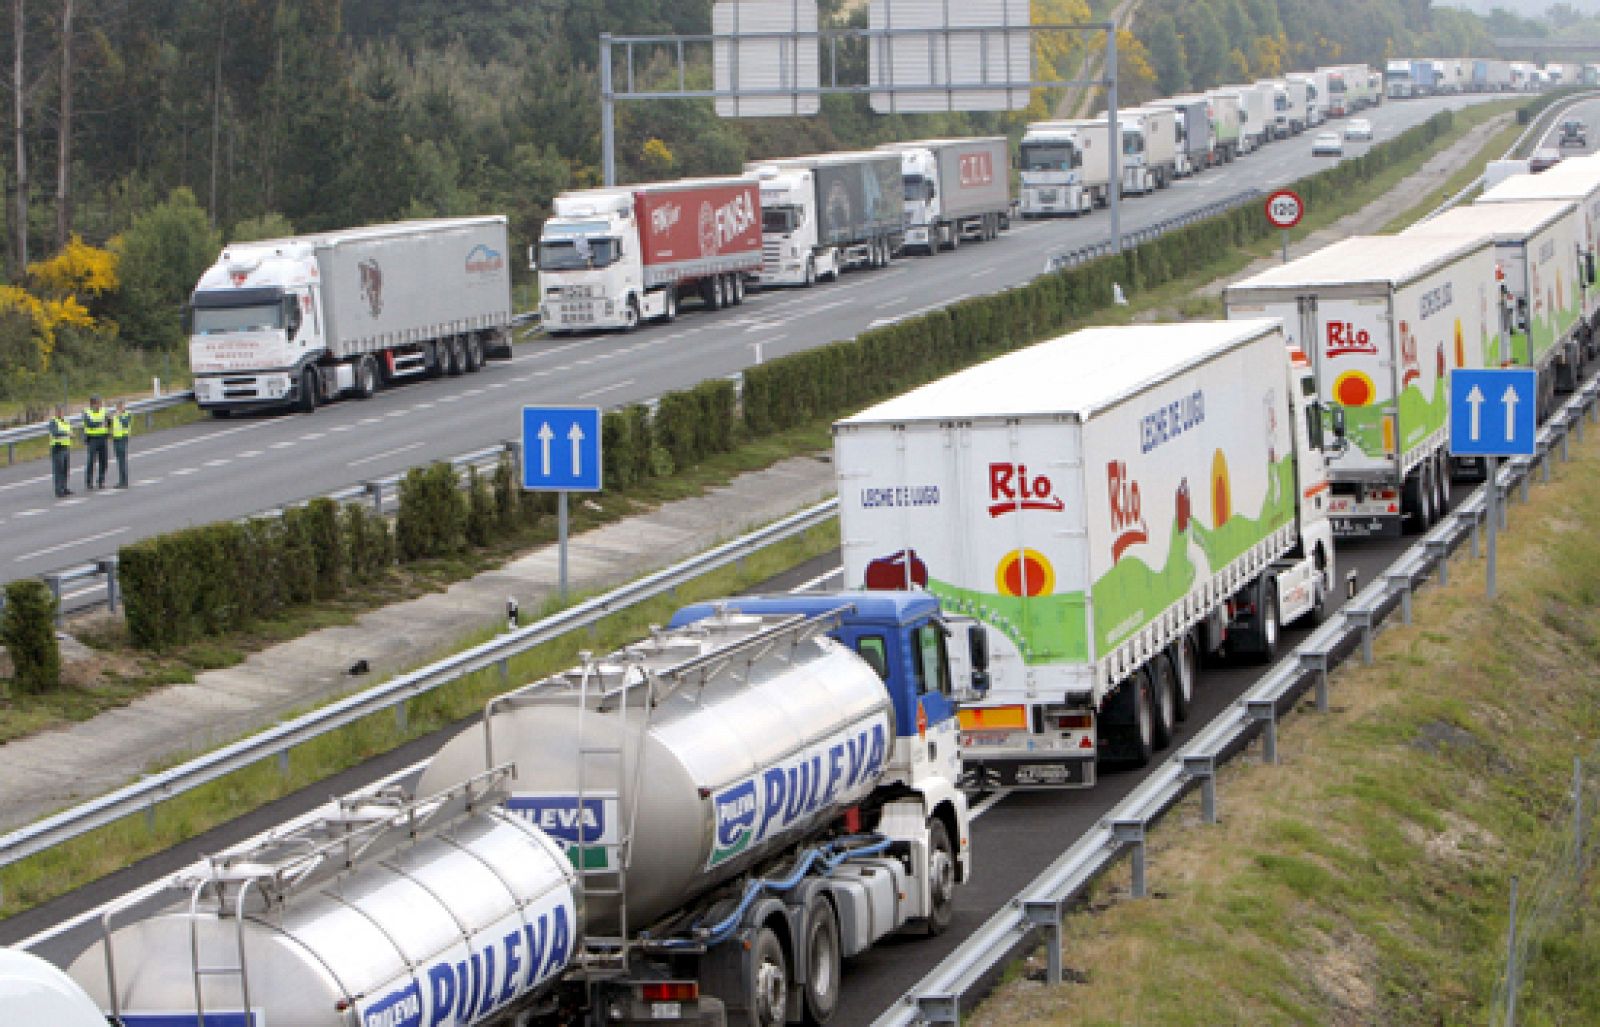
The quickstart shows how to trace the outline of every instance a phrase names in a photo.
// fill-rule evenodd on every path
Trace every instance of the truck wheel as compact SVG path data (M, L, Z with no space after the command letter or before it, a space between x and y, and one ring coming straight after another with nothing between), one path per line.
M640 320L640 310L636 296L629 296L625 305L624 316L623 332L632 332L638 327Z
M484 350L482 341L478 334L474 333L467 337L465 345L466 360L465 370L470 373L476 373L483 368L485 361Z
M928 861L930 912L924 923L926 934L931 937L943 934L953 922L956 867L954 848L945 824L939 817L929 819Z
M209 414L212 418L220 420L228 419L231 415L231 411L227 408L217 407L209 408Z
M1256 662L1263 664L1270 664L1276 661L1280 637L1279 608L1275 585L1262 579L1258 584L1256 642L1257 640Z
M1405 533L1410 534L1417 534L1426 530L1431 522L1431 482L1427 480L1426 465L1421 465L1405 478L1402 490L1402 514Z
M723 307L722 284L720 276L712 276L702 280L700 288L701 296L708 310L719 310Z
M314 411L318 404L317 386L319 377L315 369L307 367L302 373L297 408L301 412L310 413Z
M1169 656L1175 675L1175 694L1177 716L1180 721L1187 719L1191 705L1200 665L1199 648L1193 632L1187 632L1172 645Z
M1148 665L1151 682L1153 719L1152 728L1152 740L1154 748L1158 750L1167 748L1174 738L1178 718L1177 709L1177 688L1176 675L1167 655L1163 653L1155 656Z
M458 335L450 339L447 344L448 356L448 364L447 373L451 376L459 376L464 373L466 361L465 346L462 340Z
M1155 747L1154 730L1154 705L1149 675L1141 669L1125 682L1124 702L1132 703L1132 722L1125 727L1129 765L1141 769L1148 765L1153 756Z
M362 399L369 399L376 393L378 385L378 374L375 361L369 354L359 359L355 368L355 384L353 392L356 397Z
M730 287L733 305L741 305L745 300L745 288L744 279L742 273L734 273L730 278Z
M961 240L960 235L959 226L952 224L949 239L949 249L953 252L959 249Z
M1441 453L1436 464L1435 477L1435 485L1436 489L1435 502L1436 520L1442 519L1448 513L1451 496L1451 475L1448 454Z
M803 950L807 975L803 990L804 1023L821 1026L829 1022L837 1009L840 996L841 954L839 924L831 902L823 894L815 894L808 904Z
M785 1023L789 977L784 951L777 937L771 929L763 927L758 932L751 947L749 961L750 975L746 983L746 1009L736 1021L758 1027L776 1027Z
M816 284L817 278L814 258L808 258L805 265L803 281L802 285L806 288L811 288Z
M676 286L670 285L665 289L663 312L660 319L664 323L672 323L676 318L678 311Z

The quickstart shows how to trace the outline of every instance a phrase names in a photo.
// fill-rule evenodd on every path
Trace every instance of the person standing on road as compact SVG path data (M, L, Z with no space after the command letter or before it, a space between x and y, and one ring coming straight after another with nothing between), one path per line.
M111 416L111 438L118 469L118 483L113 487L126 490L129 486L128 467L128 449L131 432L131 414L127 412L125 401L119 399Z
M58 498L73 494L68 487L70 467L71 425L66 415L66 408L64 404L56 404L53 417L48 423L51 459L55 494Z
M85 482L87 490L104 489L108 458L107 445L110 426L108 412L103 408L99 395L93 395L90 400L90 405L82 414L87 451L86 474ZM95 473L98 465L98 479Z

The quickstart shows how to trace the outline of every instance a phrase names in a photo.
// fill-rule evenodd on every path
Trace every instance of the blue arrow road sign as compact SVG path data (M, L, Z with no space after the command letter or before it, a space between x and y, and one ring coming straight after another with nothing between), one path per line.
M1451 372L1450 407L1450 447L1453 454L1461 456L1528 456L1534 454L1536 446L1538 379L1534 369L1458 369Z
M601 415L598 407L546 407L524 406L522 422L522 485L525 490L550 491L600 491L602 487L601 444Z

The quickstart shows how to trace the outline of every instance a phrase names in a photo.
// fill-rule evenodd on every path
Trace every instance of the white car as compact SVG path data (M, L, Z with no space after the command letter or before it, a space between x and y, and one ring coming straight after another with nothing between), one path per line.
M1345 140L1358 140L1371 141L1373 137L1373 127L1369 120L1362 118L1354 118L1346 122L1343 132Z
M1314 138L1312 148L1313 155L1320 155L1343 156L1344 152L1343 141L1338 132L1319 132Z

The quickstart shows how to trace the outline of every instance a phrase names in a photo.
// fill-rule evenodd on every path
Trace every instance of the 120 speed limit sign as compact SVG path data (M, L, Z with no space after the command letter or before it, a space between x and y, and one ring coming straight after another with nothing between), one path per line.
M1304 212L1303 200L1294 191L1285 189L1274 192L1266 199L1265 210L1270 223L1275 227L1286 230L1295 227L1302 219Z

